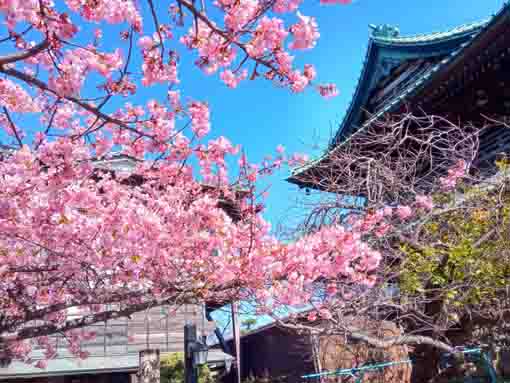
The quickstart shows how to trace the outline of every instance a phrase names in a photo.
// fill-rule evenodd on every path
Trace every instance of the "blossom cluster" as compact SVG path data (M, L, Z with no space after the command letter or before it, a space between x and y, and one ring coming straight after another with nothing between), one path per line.
M40 107L34 99L19 85L8 79L0 79L0 107L4 107L13 112L26 113L36 112L40 111Z
M454 189L459 181L460 180L465 177L468 170L468 163L464 160L458 160L454 166L448 170L448 173L446 177L440 177L440 183L444 191L448 191Z
M102 312L113 300L124 308L162 298L175 300L242 299L247 293L283 302L303 301L310 297L297 287L310 285L318 278L348 278L357 283L371 285L371 273L381 258L357 233L340 226L325 229L290 244L276 240L261 215L263 207L256 185L260 178L286 165L302 165L308 158L297 154L286 155L283 147L278 147L275 155L257 164L249 163L245 154L225 137L206 138L212 126L208 102L182 97L177 69L180 43L198 55L195 64L207 74L218 73L221 80L232 89L246 79L266 78L299 93L313 86L326 98L337 94L334 84L316 85L317 72L311 63L297 69L290 53L313 48L320 34L315 18L299 14L300 0L278 0L269 6L261 0L216 0L211 12L188 0L178 0L165 20L161 12L154 12L151 22L142 21L141 5L132 0L66 0L56 5L50 0L2 0L0 11L8 31L0 61L0 124L13 147L0 153L0 323L0 336L12 357L28 361L33 344L43 348L46 360L55 357L58 351L49 333L27 336L27 325L65 328L76 306L93 315ZM69 349L75 356L86 357L80 346L94 335L71 328L66 333ZM144 93L140 90L157 84L168 86L161 99L125 98ZM114 52L102 49L104 36L117 40ZM227 156L238 156L238 170L229 169ZM279 14L283 13L296 22L289 26ZM107 24L119 24L112 35ZM181 24L192 27L180 33ZM36 366L44 368L46 361L39 361Z
M0 163L0 170L3 176L0 182L0 245L3 261L0 271L0 291L4 297L16 292L16 300L0 301L3 315L14 320L43 307L62 305L63 309L41 316L40 321L62 325L69 317L66 302L78 302L94 311L99 303L107 303L111 296L125 296L125 305L175 293L175 289L204 298L213 298L218 292L233 294L227 286L242 285L244 290L260 294L267 289L278 302L292 303L305 300L309 297L299 286L312 284L317 278L354 278L357 282L370 284L370 280L363 277L377 266L381 256L366 244L359 235L340 226L330 227L290 244L278 242L270 233L270 227L251 206L251 194L238 201L242 219L235 222L220 205L220 200L229 193L220 186L210 192L172 159L155 164L141 163L135 171L148 181L135 186L100 171L94 161L95 151L84 142L62 138L54 142L45 141L36 152L24 146ZM234 155L239 151L225 138L221 137L195 149L202 169L218 165L226 171L225 155ZM29 342L14 337L9 350L15 357L25 358L31 349ZM77 333L71 333L70 351L83 358L79 344L87 339ZM46 338L36 340L44 345L48 359L54 356L56 350ZM160 105L151 105L152 114L162 113ZM282 156L283 148L278 148L278 156Z

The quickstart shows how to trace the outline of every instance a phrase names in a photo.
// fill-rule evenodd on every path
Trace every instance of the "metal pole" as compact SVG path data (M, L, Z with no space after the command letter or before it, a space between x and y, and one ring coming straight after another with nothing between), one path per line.
M241 383L241 352L240 329L240 322L238 316L238 307L239 309L238 303L233 301L231 305L232 324L233 330L233 339L235 354L236 376L236 383Z
M197 341L197 330L195 324L186 324L184 327L184 344L185 366L185 383L198 383L198 373L197 368L193 366L193 356L189 349L189 344Z

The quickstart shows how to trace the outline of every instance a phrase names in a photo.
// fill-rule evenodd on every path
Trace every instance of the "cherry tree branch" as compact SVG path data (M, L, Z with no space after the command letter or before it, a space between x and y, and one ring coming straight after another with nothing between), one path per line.
M36 55L40 53L46 49L50 46L49 40L45 38L45 40L31 48L27 50L19 52L14 53L0 57L0 67L3 67L4 65L11 64L27 59Z
M50 93L56 96L67 100L74 103L87 111L109 123L111 123L129 131L133 132L140 136L155 139L154 136L146 133L130 126L126 122L110 116L100 111L98 108L80 100L72 96L63 96L54 90L50 88L47 84L40 80L27 74L12 68L8 68L0 67L0 72L23 81L28 84L35 86L42 90Z
M23 146L23 143L15 125L6 107L2 107L3 111L8 121L15 138L16 138L18 144L20 148Z
M161 32L159 23L153 0L147 0L150 8L152 17L155 27L155 29L159 39L159 44L161 47L161 59L163 63L165 50L163 38Z
M204 13L197 10L195 6L186 0L178 0L178 3L181 4L192 13L195 18L200 20L206 24L213 32L219 35L224 38L227 43L232 43L241 49L246 55L252 59L258 64L260 64L270 69L275 73L279 73L279 70L272 63L268 61L258 57L254 57L249 54L247 49L245 45L236 40L232 40L231 36L230 36L224 31L215 26L212 22Z

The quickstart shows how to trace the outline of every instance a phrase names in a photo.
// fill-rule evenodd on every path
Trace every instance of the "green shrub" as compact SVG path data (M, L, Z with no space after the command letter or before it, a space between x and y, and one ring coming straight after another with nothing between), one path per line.
M184 383L184 353L171 353L173 354L166 355L161 358L161 366L160 370L161 376L161 383ZM198 383L213 383L213 379L210 371L207 365L199 366L199 372Z

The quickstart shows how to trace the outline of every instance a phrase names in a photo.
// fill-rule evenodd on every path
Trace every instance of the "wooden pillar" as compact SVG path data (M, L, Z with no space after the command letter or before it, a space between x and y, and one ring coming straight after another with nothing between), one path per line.
M148 349L140 351L139 356L139 367L137 375L138 377L138 383L160 383L160 353L159 349Z

